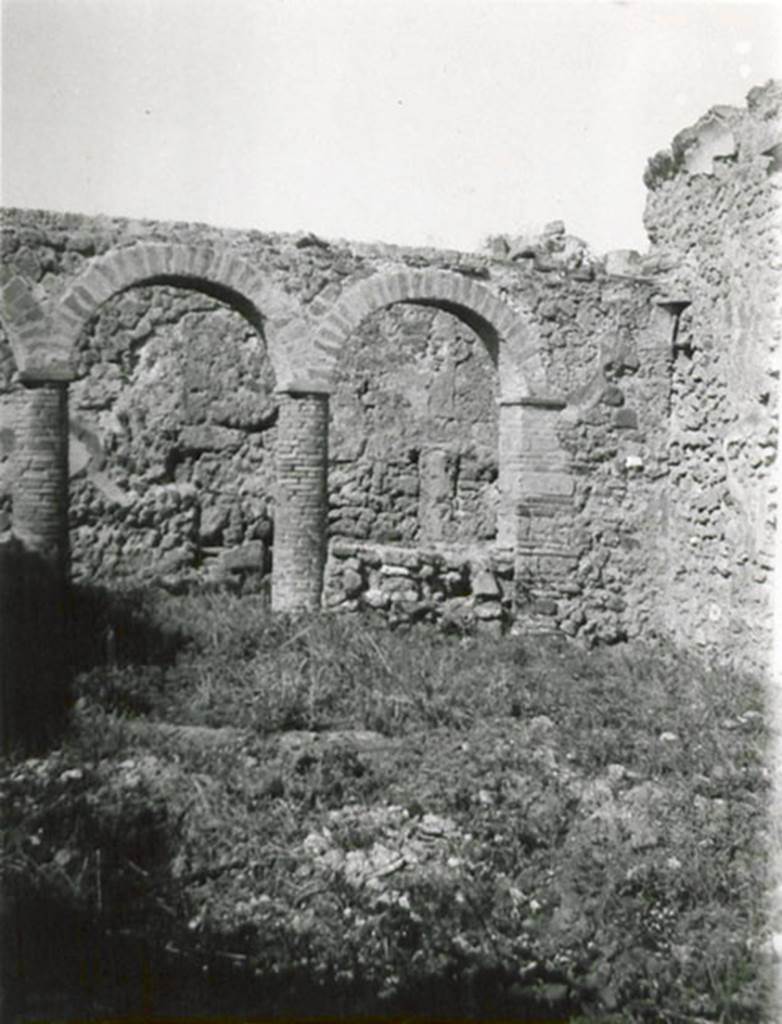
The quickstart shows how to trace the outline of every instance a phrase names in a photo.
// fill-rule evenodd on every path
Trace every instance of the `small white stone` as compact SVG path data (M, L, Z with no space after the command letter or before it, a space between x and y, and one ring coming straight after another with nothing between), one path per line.
M718 622L722 617L722 610L718 604L711 602L708 607L708 617L711 622Z
M403 566L385 564L381 566L380 571L382 575L391 576L409 576L410 572L407 568Z

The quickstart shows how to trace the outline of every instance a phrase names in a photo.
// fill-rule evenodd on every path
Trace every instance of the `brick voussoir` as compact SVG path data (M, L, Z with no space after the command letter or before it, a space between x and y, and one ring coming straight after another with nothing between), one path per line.
M326 354L333 359L341 352L342 345L342 341L331 341L320 336L315 339L314 344L315 349Z
M115 293L123 287L123 283L114 259L110 256L105 256L93 261L89 269L89 273L93 275L96 279L104 281L112 287Z
M346 335L345 331L328 321L317 331L316 339L331 349L337 350L341 348L345 341Z
M6 308L6 319L9 325L19 330L30 325L35 325L35 330L40 330L46 319L46 315L38 303L31 297L27 300L18 302L14 305Z
M433 280L433 276L431 271L422 270L417 273L417 279L414 283L414 288L410 295L410 300L423 299L428 299L436 297L439 293L439 285Z
M272 307L281 311L286 310L299 310L298 304L281 290L262 277L254 268L242 260L232 277L232 286L237 293L252 303L258 310L263 311Z
M388 295L385 288L382 274L377 274L367 280L366 287L366 294L369 301L370 313L374 312L385 307L389 301Z
M10 279L2 288L2 295L4 307L10 310L19 305L23 304L27 304L35 301L25 281L21 277L17 276Z
M343 340L349 336L355 328L356 323L348 308L342 309L340 305L331 311L328 315L324 324L324 329L328 329L332 331Z
M373 312L374 307L366 284L362 282L352 288L342 295L337 308L344 310L344 314L353 326L351 330Z
M529 329L517 317L515 322L505 335L503 340L507 343L511 352L516 356L520 355L528 348L538 351L539 347L537 343L531 339Z
M408 282L407 293L410 298L420 294L422 289L425 276L425 272L416 268L409 268L404 271Z
M215 258L215 249L211 246L199 246L195 248L188 247L190 252L189 267L189 273L196 278L204 279L208 279L209 270L213 263Z
M95 310L117 292L116 284L92 267L86 273L82 278L77 278L70 290L72 294L77 294L90 304L93 310Z
M27 324L15 325L13 332L13 337L27 346L34 344L39 344L44 347L49 343L46 337L42 332L42 327L40 322L28 322Z
M399 271L398 274L403 291L402 297L402 301L409 299L415 295L418 285L417 271L406 267Z
M155 278L168 276L170 272L170 260L166 251L167 246L160 244L139 246L142 265L142 278Z
M59 310L64 313L69 314L74 326L78 321L79 327L93 315L96 307L93 302L87 303L71 290L62 297L59 306Z
M392 303L401 301L410 297L410 293L407 287L407 280L404 271L398 271L384 275L385 281L386 291Z
M487 290L486 293L485 316L497 333L506 336L515 324L515 316L499 298Z
M264 294L273 290L265 279L242 257L238 257L231 271L232 285L238 293L256 301L263 301Z
M209 275L209 280L222 285L226 287L233 288L233 278L231 272L233 255L229 249L217 249L215 253Z
M256 314L260 319L269 323L277 323L282 327L291 319L290 310L287 304L281 299L279 295L265 287L261 287L254 290L250 289L239 291L237 287L233 290L251 305Z
M436 282L436 286L441 290L441 294L444 299L452 299L459 302L461 294L461 285L467 281L466 278L449 270L436 269L431 272L432 279Z
M135 283L144 279L148 272L143 254L144 246L137 244L120 248L116 252L114 261L120 281L120 290L126 289Z
M171 248L170 268L172 273L176 275L189 276L193 275L192 268L196 247L179 244L174 244Z
M480 290L473 280L471 280L463 275L455 275L457 279L457 297L459 302L467 308L477 311L476 307L480 299Z

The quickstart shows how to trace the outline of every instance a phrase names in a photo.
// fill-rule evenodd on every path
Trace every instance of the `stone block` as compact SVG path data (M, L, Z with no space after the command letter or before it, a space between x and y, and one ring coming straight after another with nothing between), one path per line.
M389 607L391 598L389 594L378 588L373 587L368 589L363 595L363 600L365 604L372 608L380 610L385 609Z
M622 429L638 429L638 414L633 410L625 408L621 408L616 411L614 415L613 421L616 427Z
M476 618L482 620L500 619L502 615L502 605L497 601L486 601L475 604L474 613Z
M549 599L538 599L532 601L529 610L534 614L546 616L555 616L558 612L558 605L556 601Z
M603 389L600 400L603 404L614 407L618 407L624 405L625 397L623 392L618 386L610 385Z
M472 583L472 592L476 597L486 599L495 599L499 597L500 593L496 580L492 572L487 569L481 569L473 576Z
M359 572L347 566L342 575L342 587L345 593L349 597L354 597L360 593L363 587L363 580Z
M605 257L605 273L611 275L632 276L640 274L641 267L640 256L636 250L620 249L607 253Z
M417 496L419 489L419 482L417 476L410 474L398 476L393 482L393 486L398 493L411 496Z
M471 599L462 597L453 597L443 602L441 606L441 617L444 624L463 628L471 623L474 619L473 612L473 603Z
M196 452L201 451L222 451L238 448L244 439L243 431L209 424L184 427L180 435L180 445L182 449Z
M419 567L421 560L420 553L410 550L389 548L382 551L382 556L388 570L400 567L406 570L415 570Z
M222 532L228 521L228 513L225 508L213 507L209 507L202 512L199 528L199 540L205 544L215 543L221 537Z
M398 565L383 564L380 569L381 575L388 577L410 577L410 570L406 566Z
M482 634L488 635L499 639L502 634L502 622L498 619L478 619L476 625L478 631Z
M193 554L191 549L187 546L183 545L168 551L157 559L155 567L156 573L162 576L172 574L192 565L193 559Z
M253 541L228 549L223 552L218 561L220 570L233 573L244 572L263 572L265 568L266 552L266 545L261 541Z

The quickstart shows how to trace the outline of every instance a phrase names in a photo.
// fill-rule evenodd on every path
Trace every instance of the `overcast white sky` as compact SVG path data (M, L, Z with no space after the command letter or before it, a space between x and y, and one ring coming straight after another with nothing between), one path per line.
M714 104L743 105L748 88L782 74L782 6L775 3L529 3L522 0L3 0L2 204L291 231L305 229L328 236L476 249L489 233L518 232L556 218L598 250L647 246L641 222L644 194L641 178L647 158Z

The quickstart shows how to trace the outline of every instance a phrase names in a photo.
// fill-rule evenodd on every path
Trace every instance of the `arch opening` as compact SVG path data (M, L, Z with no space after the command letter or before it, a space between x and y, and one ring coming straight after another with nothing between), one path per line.
M191 289L191 278L167 277L122 288L101 304L79 335L72 355L76 377L70 387L70 542L75 577L179 576L253 589L271 569L277 416L276 377L262 329L248 317L225 286ZM96 521L108 511L109 523L96 544Z
M415 299L400 300L400 305L410 305L436 309L449 314L460 321L476 335L483 343L496 368L499 360L500 337L493 325L474 310L466 306L443 300L419 298ZM391 308L395 304L390 304L387 308Z
M224 284L194 276L181 274L158 274L134 281L118 290L101 303L93 315L98 315L100 308L114 297L136 288L155 286L165 286L191 292L197 292L229 306L247 320L250 325L260 332L263 332L265 320L264 314L247 296Z
M498 379L496 362L484 341L455 312L436 302L404 302L383 308L365 317L348 339L340 355L331 400L330 444L329 535L381 543L414 544L492 542L497 533L498 445Z

